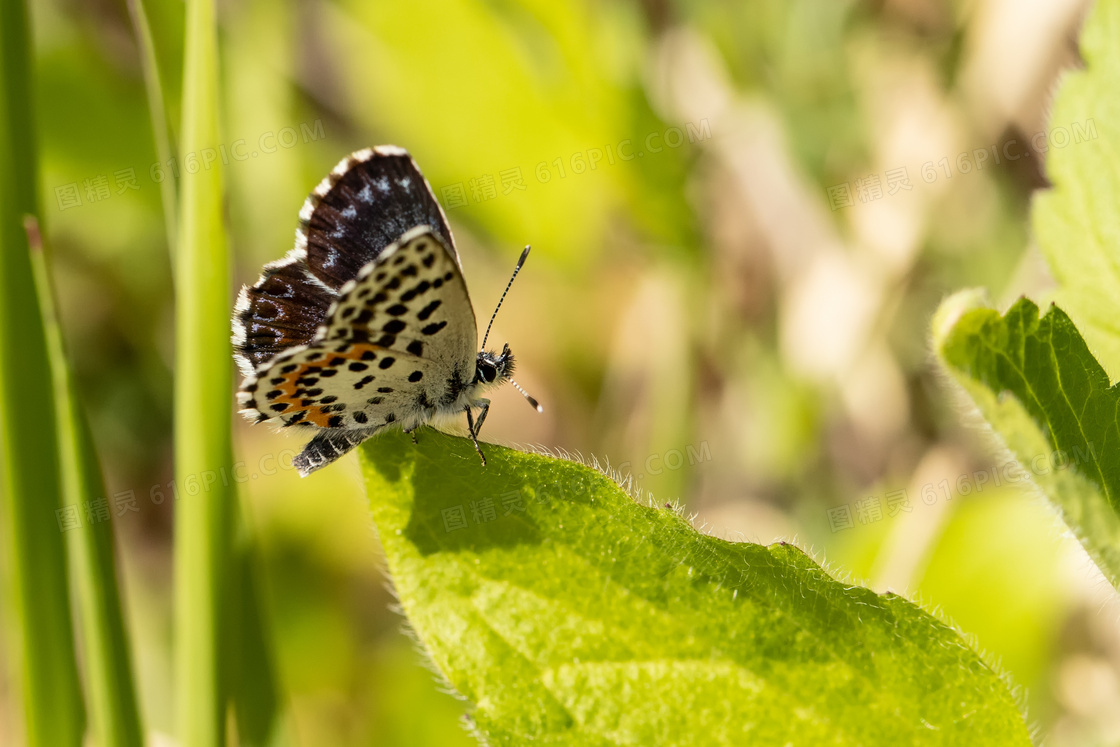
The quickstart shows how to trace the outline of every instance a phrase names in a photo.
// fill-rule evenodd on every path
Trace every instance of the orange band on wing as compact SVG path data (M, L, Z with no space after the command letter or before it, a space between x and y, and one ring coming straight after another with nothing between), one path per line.
M354 375L349 368L351 364L368 365L364 362L373 360L376 352L385 348L363 343L340 343L317 351L308 349L306 361L278 363L275 368L260 379L258 397L261 412L283 419L285 426L306 423L322 428L342 427L344 406L341 401L350 394L354 386L350 382Z

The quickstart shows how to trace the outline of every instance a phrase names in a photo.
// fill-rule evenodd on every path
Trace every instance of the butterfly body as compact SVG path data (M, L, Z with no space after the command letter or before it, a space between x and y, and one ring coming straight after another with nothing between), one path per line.
M314 438L293 462L303 476L325 466L384 428L399 427L408 432L439 418L466 413L474 442L490 404L481 394L509 379L515 361L507 345L502 352L476 351L477 326L449 227L423 176L405 151L385 147L357 152L341 162L310 196L301 211L295 249L283 260L266 266L258 283L242 290L234 315L235 358L246 376L237 394L242 413L254 421L314 431ZM475 426L472 409L481 411Z

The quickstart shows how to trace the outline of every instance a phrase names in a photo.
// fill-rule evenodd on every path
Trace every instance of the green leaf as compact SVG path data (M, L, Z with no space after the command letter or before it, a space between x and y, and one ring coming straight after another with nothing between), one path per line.
M470 441L423 429L415 446L401 433L385 434L362 447L364 474L372 513L402 607L440 672L473 706L471 717L478 732L492 744L604 745L627 744L1029 744L1028 733L1014 699L999 676L952 629L904 599L836 581L794 545L733 543L699 534L673 510L640 505L603 473L573 462L486 445L487 467L482 467Z
M1092 354L1070 318L1059 308L1053 307L1040 319L1038 306L1023 298L1004 315L983 306L983 300L976 291L965 291L945 301L935 320L934 333L938 354L1022 466L1022 479L1031 478L1059 508L1065 520L1115 587L1120 588L1120 461L1115 458L1120 442L1120 389L1109 385L1109 377Z
M940 357L1023 467L1022 478L1032 480L1051 500L1113 585L1120 589L1120 493L1120 465L1114 457L1117 446L1117 391L1108 384L1120 375L1120 197L1120 51L1120 0L1098 0L1083 29L1080 45L1086 68L1066 74L1054 102L1047 142L1047 173L1055 187L1037 194L1032 211L1034 233L1060 287L1056 295L1058 305L1040 319L1036 305L1022 299L1002 318L974 291L966 291L944 302L934 321L934 339ZM1054 459L1073 462L1053 470Z
M1084 27L1079 45L1086 69L1066 74L1053 104L1046 169L1055 188L1037 193L1032 212L1034 233L1052 271L1061 286L1055 300L1075 319L1090 347L1113 379L1120 378L1120 251L1120 86L1120 43L1120 0L1098 0Z

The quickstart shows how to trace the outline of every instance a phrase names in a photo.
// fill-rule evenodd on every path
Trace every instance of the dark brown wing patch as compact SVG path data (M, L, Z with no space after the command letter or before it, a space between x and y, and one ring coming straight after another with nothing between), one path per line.
M294 260L265 268L259 281L253 286L244 288L239 298L234 320L234 344L244 373L251 372L284 350L311 342L319 326L323 324L335 296L310 278L303 263Z
M450 248L455 246L446 219L427 182L409 154L401 148L381 147L356 152L340 163L309 198L306 211L301 212L301 230L306 237L307 265L315 277L331 288L338 289L406 232L417 226L429 226Z

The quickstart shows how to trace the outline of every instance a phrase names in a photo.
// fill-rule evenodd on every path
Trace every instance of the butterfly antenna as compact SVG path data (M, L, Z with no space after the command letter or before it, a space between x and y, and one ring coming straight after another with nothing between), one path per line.
M537 400L525 391L521 386L511 379L509 379L511 385L521 393L532 407L539 413L543 413L543 409Z
M487 339L494 320L513 282L524 263L530 251L530 247L528 244L524 250L502 295L493 313L483 338L481 348L485 349Z

